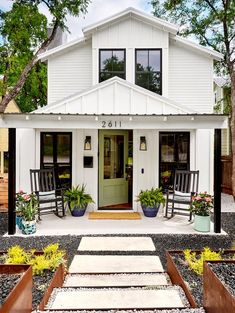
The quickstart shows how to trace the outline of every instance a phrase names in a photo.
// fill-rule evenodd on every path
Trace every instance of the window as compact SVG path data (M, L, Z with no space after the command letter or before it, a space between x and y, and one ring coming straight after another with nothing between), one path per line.
M162 94L162 84L161 82L162 80L161 49L137 49L136 52L136 84L153 92L160 94Z
M117 76L124 79L126 78L125 67L125 50L123 49L114 49L112 50L100 50L99 53L100 53L99 58L99 82L105 81L106 80L115 76Z
M181 170L190 170L190 132L160 132L160 136L159 140L160 144L159 150L160 156L160 185L163 189L167 189L173 187L174 173L176 169Z
M47 168L54 167L55 174L56 180L57 188L70 188L72 179L72 133L67 132L63 133L51 132L41 132L41 168Z

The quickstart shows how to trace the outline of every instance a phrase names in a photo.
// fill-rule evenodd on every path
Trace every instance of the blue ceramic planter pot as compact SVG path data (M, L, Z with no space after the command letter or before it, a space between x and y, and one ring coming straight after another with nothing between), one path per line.
M28 235L32 234L36 232L36 220L30 221L28 221L22 220L22 233L26 235Z
M83 216L85 214L86 208L82 208L76 207L71 211L71 215L76 217Z
M22 229L22 217L20 216L16 216L16 224L21 231Z
M142 205L141 204L143 212L146 217L156 217L159 210L160 204L157 205L153 207L150 207Z

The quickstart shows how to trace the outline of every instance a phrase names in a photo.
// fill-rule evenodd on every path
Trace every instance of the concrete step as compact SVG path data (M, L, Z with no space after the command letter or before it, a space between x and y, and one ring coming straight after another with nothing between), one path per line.
M128 287L145 286L151 286L168 285L169 279L167 279L167 275L163 274L155 273L157 274L116 274L102 275L92 274L94 275L86 274L85 275L77 274L67 275L64 283L64 287L123 287L130 286Z
M69 268L69 273L84 273L91 274L98 273L96 274L107 273L129 273L160 272L164 272L161 262L158 256L143 256L137 255L133 256L115 255L76 255L73 260Z
M155 251L155 247L151 238L149 237L82 237L81 241L78 248L78 251Z
M115 309L149 309L172 308L185 308L186 304L182 298L179 288L173 287L167 287L164 289L129 289L124 288L106 289L80 289L70 288L54 289L54 291L51 300L48 304L47 308L51 310L67 309L68 310L91 310L104 309L108 310Z

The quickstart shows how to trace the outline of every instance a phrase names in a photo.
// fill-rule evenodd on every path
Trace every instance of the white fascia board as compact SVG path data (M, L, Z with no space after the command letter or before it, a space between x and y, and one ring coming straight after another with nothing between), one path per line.
M54 48L47 51L39 55L38 54L38 59L39 59L43 62L47 60L47 59L53 55L61 53L64 53L65 50L70 49L75 47L73 46L80 45L85 43L90 39L86 36L82 37L81 37L67 43Z
M132 15L143 21L151 24L154 26L169 32L175 34L179 31L179 26L171 23L159 18L155 17L152 15L143 12L131 7L130 7L109 17L87 26L82 29L85 36L86 35L91 34L99 28L102 28L116 21L121 19L126 16L130 16Z
M221 61L222 58L223 60L223 55L220 53L216 51L203 46L192 41L188 39L178 36L170 35L170 39L181 45L185 45L190 48L194 50L195 49L202 53L206 54L210 57L217 61Z
M0 115L0 128L13 128L36 129L59 129L63 130L74 129L103 129L103 121L110 122L121 122L118 127L118 129L147 129L168 130L181 130L204 129L225 129L228 125L228 117L223 115L214 114L199 114L159 115L100 115L102 116L94 115L64 114L35 114L10 113ZM108 129L117 129L116 127Z

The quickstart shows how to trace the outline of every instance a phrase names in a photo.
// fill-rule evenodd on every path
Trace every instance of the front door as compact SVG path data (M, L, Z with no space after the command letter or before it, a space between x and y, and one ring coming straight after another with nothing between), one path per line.
M128 161L128 131L124 131L100 130L99 133L99 208L122 205L128 203L128 181L126 178L126 173L125 168Z

